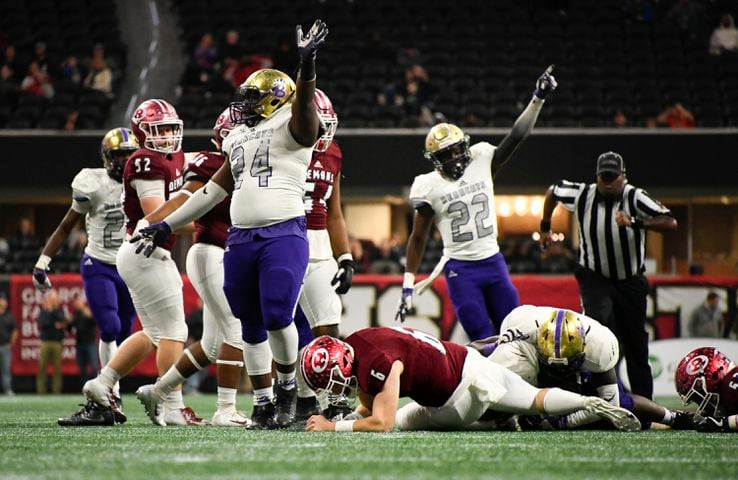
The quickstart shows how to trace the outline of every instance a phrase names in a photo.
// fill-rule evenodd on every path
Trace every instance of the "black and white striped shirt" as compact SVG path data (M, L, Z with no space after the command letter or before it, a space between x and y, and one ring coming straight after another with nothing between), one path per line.
M644 229L617 226L614 214L620 209L632 218L647 219L672 212L642 189L626 184L620 198L615 200L608 200L598 193L596 184L575 183L563 180L554 186L553 194L555 199L568 210L574 212L577 220L580 239L579 264L610 279L626 279L643 272L644 266L646 233Z

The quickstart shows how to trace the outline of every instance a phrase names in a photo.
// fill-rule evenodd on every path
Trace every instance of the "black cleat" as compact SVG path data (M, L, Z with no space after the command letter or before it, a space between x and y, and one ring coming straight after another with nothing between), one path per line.
M114 394L111 394L109 398L110 403L115 422L116 423L123 424L127 422L127 417L123 411L122 406L122 401L121 397Z
M304 422L313 415L320 415L321 413L316 397L299 397L298 395L296 405L295 422Z
M293 424L295 420L296 408L297 392L296 388L286 389L278 385L276 389L275 412L275 422L276 428L286 428Z
M251 417L252 424L246 427L248 429L261 430L272 429L276 428L274 419L275 413L275 405L272 403L268 403L263 405L254 405Z
M332 421L338 421L342 419L346 416L354 412L354 409L349 406L348 403L342 403L332 404L327 407L322 413L324 417Z
M57 419L60 426L113 426L115 423L114 416L110 407L106 407L98 404L92 401L88 401L80 410L66 417Z
M675 417L670 427L675 430L694 430L696 427L695 414L691 412L679 411L678 410L673 413L675 413Z

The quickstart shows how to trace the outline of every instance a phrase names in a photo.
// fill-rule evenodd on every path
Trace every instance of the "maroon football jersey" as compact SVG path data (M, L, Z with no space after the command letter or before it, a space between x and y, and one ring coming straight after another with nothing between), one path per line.
M342 153L334 139L326 152L313 151L311 162L307 171L307 177L305 189L305 209L308 229L317 230L325 229L327 225L327 202L332 193L335 178L340 175L342 158Z
M408 328L396 328L378 327L362 329L349 336L344 340L354 348L354 362L353 371L357 378L359 387L362 391L374 396L383 389L385 379L389 375L393 361L400 360L405 367L401 377L400 397L410 397L420 405L434 407L442 406L450 397L460 383L465 360L468 352L466 347L449 342L442 341L426 333Z
M736 366L728 372L728 373L721 382L720 397L720 403L723 408L725 408L727 415L731 415L738 414L738 366Z
M165 185L164 191L166 200L183 185L184 161L184 155L182 150L169 154L153 151L145 148L141 148L132 154L126 163L123 176L124 192L124 211L127 219L126 228L128 234L132 234L138 221L145 216L141 208L139 199L136 192L131 183L134 179L151 180L159 179L164 181ZM170 251L174 245L176 240L176 235L170 235L162 247Z
M202 217L195 221L195 243L206 243L224 248L230 225L230 196L225 199L213 208ZM217 171L223 165L224 157L221 153L205 151L201 151L189 162L185 176L185 180L196 179L206 183Z

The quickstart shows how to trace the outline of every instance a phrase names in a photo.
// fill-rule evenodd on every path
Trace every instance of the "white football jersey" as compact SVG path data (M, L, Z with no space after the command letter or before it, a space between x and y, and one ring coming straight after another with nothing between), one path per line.
M305 180L312 153L312 147L303 147L293 138L288 126L291 116L291 105L288 103L271 116L253 127L241 125L232 131L223 141L223 151L229 159L234 180L234 190L232 196L230 210L232 225L239 228L251 228L267 226L305 215L303 195L304 197Z
M76 175L72 182L73 196L72 209L78 213L85 215L87 237L88 241L85 251L89 256L108 264L115 265L116 254L125 237L125 218L121 198L123 190L123 185L109 177L105 168L84 168Z
M491 166L496 147L486 142L480 142L470 147L472 159L461 177L454 182L440 175L436 170L416 177L410 190L410 199L414 207L425 204L431 207L435 214L434 220L443 240L445 257L460 260L482 260L500 252L497 240L497 224Z
M543 307L528 305L523 305L514 309L505 317L500 328L501 335L508 330L517 329L529 338L523 340L519 340L499 345L488 359L502 365L518 374L531 384L536 385L539 368L536 344L537 340L538 327L541 322L549 318L559 309L551 307ZM575 312L581 320L585 333L585 357L581 370L596 373L602 373L610 370L615 366L619 358L619 347L617 339L611 330L590 317Z

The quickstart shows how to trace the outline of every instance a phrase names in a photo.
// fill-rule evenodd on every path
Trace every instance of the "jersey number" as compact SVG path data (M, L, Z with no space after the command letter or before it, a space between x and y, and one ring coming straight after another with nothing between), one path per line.
M109 211L105 216L106 224L103 231L103 246L106 248L113 248L118 247L123 243L123 238L120 234L124 223L124 215L122 211Z
M142 158L136 158L134 162L135 170L137 172L149 172L150 170L150 165L151 161L149 157L141 159Z
M728 385L729 387L730 388L734 390L738 390L738 374L735 374L729 383Z
M305 190L304 203L306 213L311 213L314 205L312 194L315 191L316 183L312 182L306 182L305 186ZM327 209L327 201L330 197L332 193L333 185L328 185L327 189L325 193L321 198L317 199L320 205Z
M461 232L463 226L464 227L469 223L470 219L469 207L464 201L455 201L449 205L448 212L454 216L451 223L452 240L455 242L465 242L473 240L475 235L470 231ZM484 222L490 215L489 201L488 196L484 193L478 193L471 198L471 206L480 206L474 217L474 220L478 239L494 234L494 225L485 226Z
M272 168L269 164L269 156L270 138L262 139L254 155L249 172L252 177L258 178L258 183L259 187L268 187L269 179L272 175ZM240 146L233 150L231 162L234 181L234 190L240 188L243 182L242 175L245 168L244 148Z
M445 348L440 340L424 332L400 327L391 327L392 329L401 333L407 334L419 341L427 344L434 348L444 355L446 354Z

